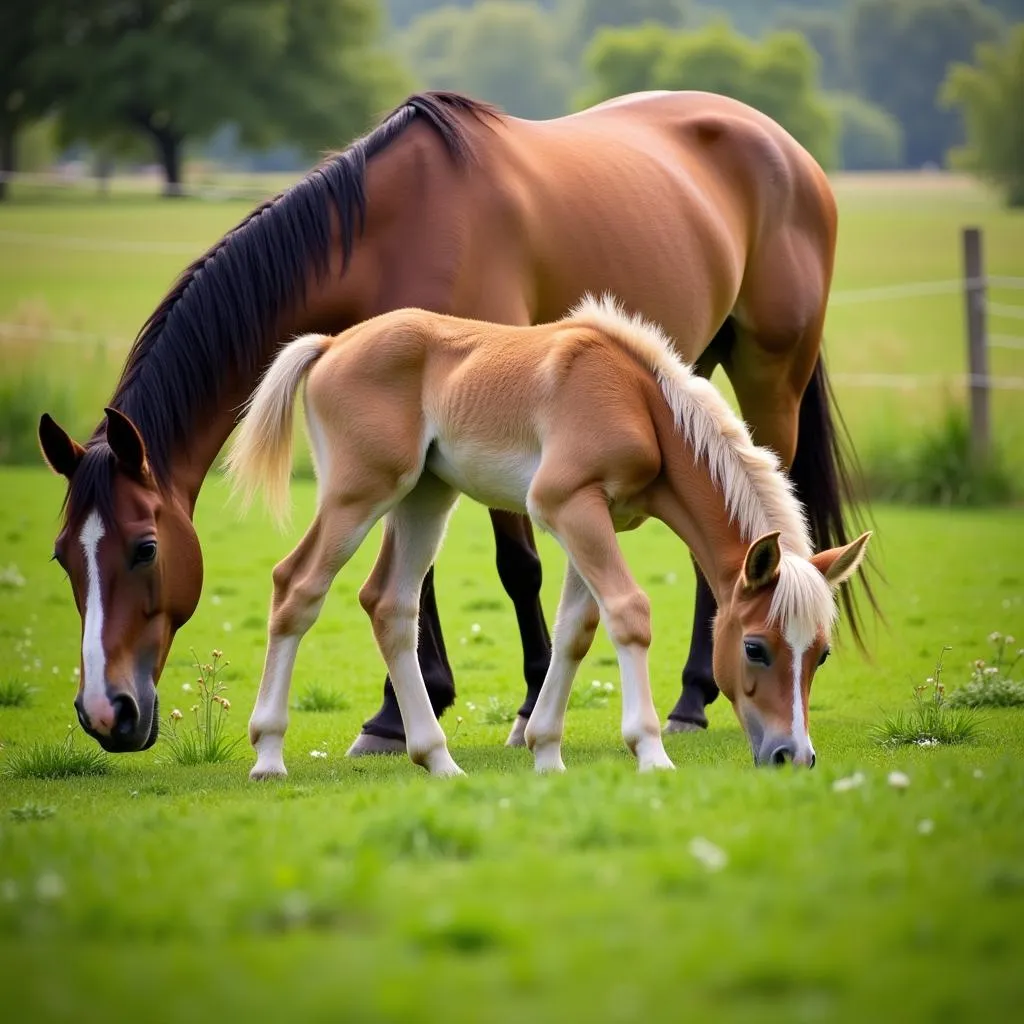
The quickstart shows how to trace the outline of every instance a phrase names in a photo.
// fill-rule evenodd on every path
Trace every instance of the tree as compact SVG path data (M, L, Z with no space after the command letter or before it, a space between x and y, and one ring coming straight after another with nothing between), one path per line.
M994 182L1003 192L1009 206L1024 207L1024 24L1013 29L1004 47L984 43L976 49L974 65L957 64L952 67L942 89L941 100L948 107L958 108L962 113L966 127L967 145L953 153L953 162Z
M687 0L577 0L577 31L579 38L585 42L591 39L595 32L602 28L635 26L650 22L673 28L679 28L684 22L688 6Z
M417 19L399 41L399 48L421 80L431 88L456 89L491 102L514 115L533 118L555 117L567 111L573 73L561 51L561 41L550 16L536 4L488 0L470 9L445 7Z
M969 60L977 44L997 40L1004 23L998 14L974 0L858 0L852 14L851 39L853 61L860 93L899 119L905 133L907 162L913 167L928 163L941 164L947 151L962 139L962 127L955 115L939 108L935 97L951 63Z
M795 32L803 36L818 55L820 62L822 87L831 90L845 90L851 88L853 84L848 33L848 18L838 11L792 7L788 6L780 9L773 26L774 30Z
M60 84L62 118L68 138L108 139L126 130L149 139L165 171L168 195L180 192L182 147L187 139L207 136L226 120L238 124L245 144L261 145L284 138L312 150L333 146L365 128L385 102L385 95L401 87L395 67L382 56L369 53L375 30L375 6L366 0L65 0L57 17L62 46L48 55L47 76Z
M695 89L725 94L753 106L779 122L826 167L835 163L835 119L817 90L817 57L804 40L794 33L774 33L759 41L748 40L723 23L715 23L698 32L674 33L656 25L599 32L584 57L594 83L582 100L589 103L626 92L650 89Z
M839 120L839 137L840 165L846 171L871 171L896 169L904 165L904 134L899 123L882 109L852 94L839 93L828 96L828 104Z

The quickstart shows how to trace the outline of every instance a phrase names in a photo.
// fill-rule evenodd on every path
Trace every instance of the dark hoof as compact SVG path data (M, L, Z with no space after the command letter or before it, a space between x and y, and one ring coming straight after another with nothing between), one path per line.
M406 751L406 744L404 740L376 736L363 732L357 737L346 753L347 757L358 757L378 755L404 755Z
M669 718L662 731L667 734L690 733L704 731L708 728L707 723L701 724L689 721L681 721Z

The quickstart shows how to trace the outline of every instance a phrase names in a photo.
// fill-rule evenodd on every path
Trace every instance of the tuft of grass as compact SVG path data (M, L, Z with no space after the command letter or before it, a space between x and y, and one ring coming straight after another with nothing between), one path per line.
M889 716L874 730L876 741L883 745L892 746L916 745L921 746L958 745L973 742L980 735L980 720L976 711L966 707L953 707L946 698L944 685L941 680L943 654L953 648L944 646L939 656L934 673L924 684L914 688L913 707L909 712L899 711Z
M105 775L111 771L111 761L107 755L95 747L80 748L75 745L73 735L70 731L61 743L39 742L12 751L2 769L3 777L10 779L28 779L51 780L77 777Z
M1024 648L1014 651L1015 638L994 631L988 639L995 649L994 662L988 665L984 659L974 661L970 682L952 693L949 702L954 707L974 708L985 707L1024 707L1024 682L1013 681L1011 674L1024 657Z
M610 682L603 682L599 680L593 680L589 687L574 687L570 695L568 706L569 710L583 710L604 708L608 705L610 695L614 693L616 687Z
M346 710L349 706L349 701L341 694L319 683L311 683L297 698L294 705L296 710L304 712L330 712Z
M37 434L40 411L47 410L61 422L68 422L71 403L67 391L59 387L52 381L38 372L25 369L19 376L6 376L0 383L0 464L38 465L42 462Z
M228 662L221 663L222 651L212 650L212 663L202 664L193 649L192 654L198 673L196 684L198 692L197 703L190 708L194 723L188 727L180 725L185 716L178 708L173 709L162 732L168 753L164 760L170 763L187 766L222 763L233 760L242 737L228 737L225 733L226 717L230 709L230 702L224 695L227 686L217 677L229 666Z
M32 705L34 688L17 676L0 682L0 707L12 708L21 707L27 707Z
M904 447L895 446L889 438L864 459L864 479L870 496L881 500L909 504L949 506L981 506L1005 503L1014 498L1014 479L1001 450L995 448L988 458L980 459L973 453L968 419L962 407L950 404L939 424Z
M51 817L56 814L56 810L53 806L40 805L30 802L28 802L20 807L11 808L9 812L10 817L15 821L21 822L43 820Z
M515 719L517 712L517 707L512 701L494 696L491 696L482 711L482 721L488 725L499 725L511 723Z

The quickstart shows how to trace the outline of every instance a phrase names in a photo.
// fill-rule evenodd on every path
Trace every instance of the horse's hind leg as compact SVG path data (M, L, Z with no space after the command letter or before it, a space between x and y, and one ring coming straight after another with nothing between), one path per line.
M525 743L534 754L537 772L564 771L561 748L565 716L572 685L580 664L590 649L599 621L599 609L590 591L570 560L567 566L555 625L553 649L549 668L525 730Z
M411 760L435 775L453 775L462 773L448 752L445 736L432 707L417 656L417 624L421 588L426 574L440 546L449 515L458 496L451 487L428 473L422 476L416 486L388 515L381 549L373 571L360 592L360 602L370 618L379 648L386 663L403 720L407 749Z
M648 652L651 641L650 601L630 574L618 544L603 491L599 488L578 491L566 500L546 498L542 493L531 494L531 514L557 537L598 603L601 617L615 647L619 662L622 688L622 735L627 747L637 757L640 770L674 767L664 750L658 717L653 703L648 670Z
M249 776L255 779L287 774L283 759L283 741L288 719L287 708L292 672L300 640L316 621L332 580L357 549L380 514L381 502L365 500L343 503L328 501L322 505L310 527L294 551L275 568L273 575L274 586L267 653L257 700L249 724L249 738L257 754L257 761Z

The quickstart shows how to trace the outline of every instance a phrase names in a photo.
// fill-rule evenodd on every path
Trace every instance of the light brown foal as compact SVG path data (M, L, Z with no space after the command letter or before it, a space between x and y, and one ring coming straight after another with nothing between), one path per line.
M747 429L709 382L690 372L659 328L621 311L611 300L586 299L564 321L519 329L407 309L385 314L335 337L305 335L283 349L256 391L229 459L230 470L249 498L260 485L278 514L287 507L294 397L307 376L305 408L319 484L317 516L295 551L276 568L266 663L249 733L258 756L252 777L284 774L283 748L289 686L299 641L315 621L333 579L381 516L387 521L377 563L359 595L395 686L412 760L437 775L458 773L428 697L416 655L419 592L460 492L493 508L527 513L567 551L568 565L556 620L552 662L525 734L538 770L560 770L564 716L574 676L602 620L617 651L622 683L622 736L643 770L672 767L663 745L649 681L650 604L626 565L614 533L656 516L687 543L713 589L718 605L714 644L715 680L734 705L758 763L815 761L807 725L808 694L815 670L827 654L836 608L833 592L861 563L868 537L812 556L805 519L775 455L753 445Z

